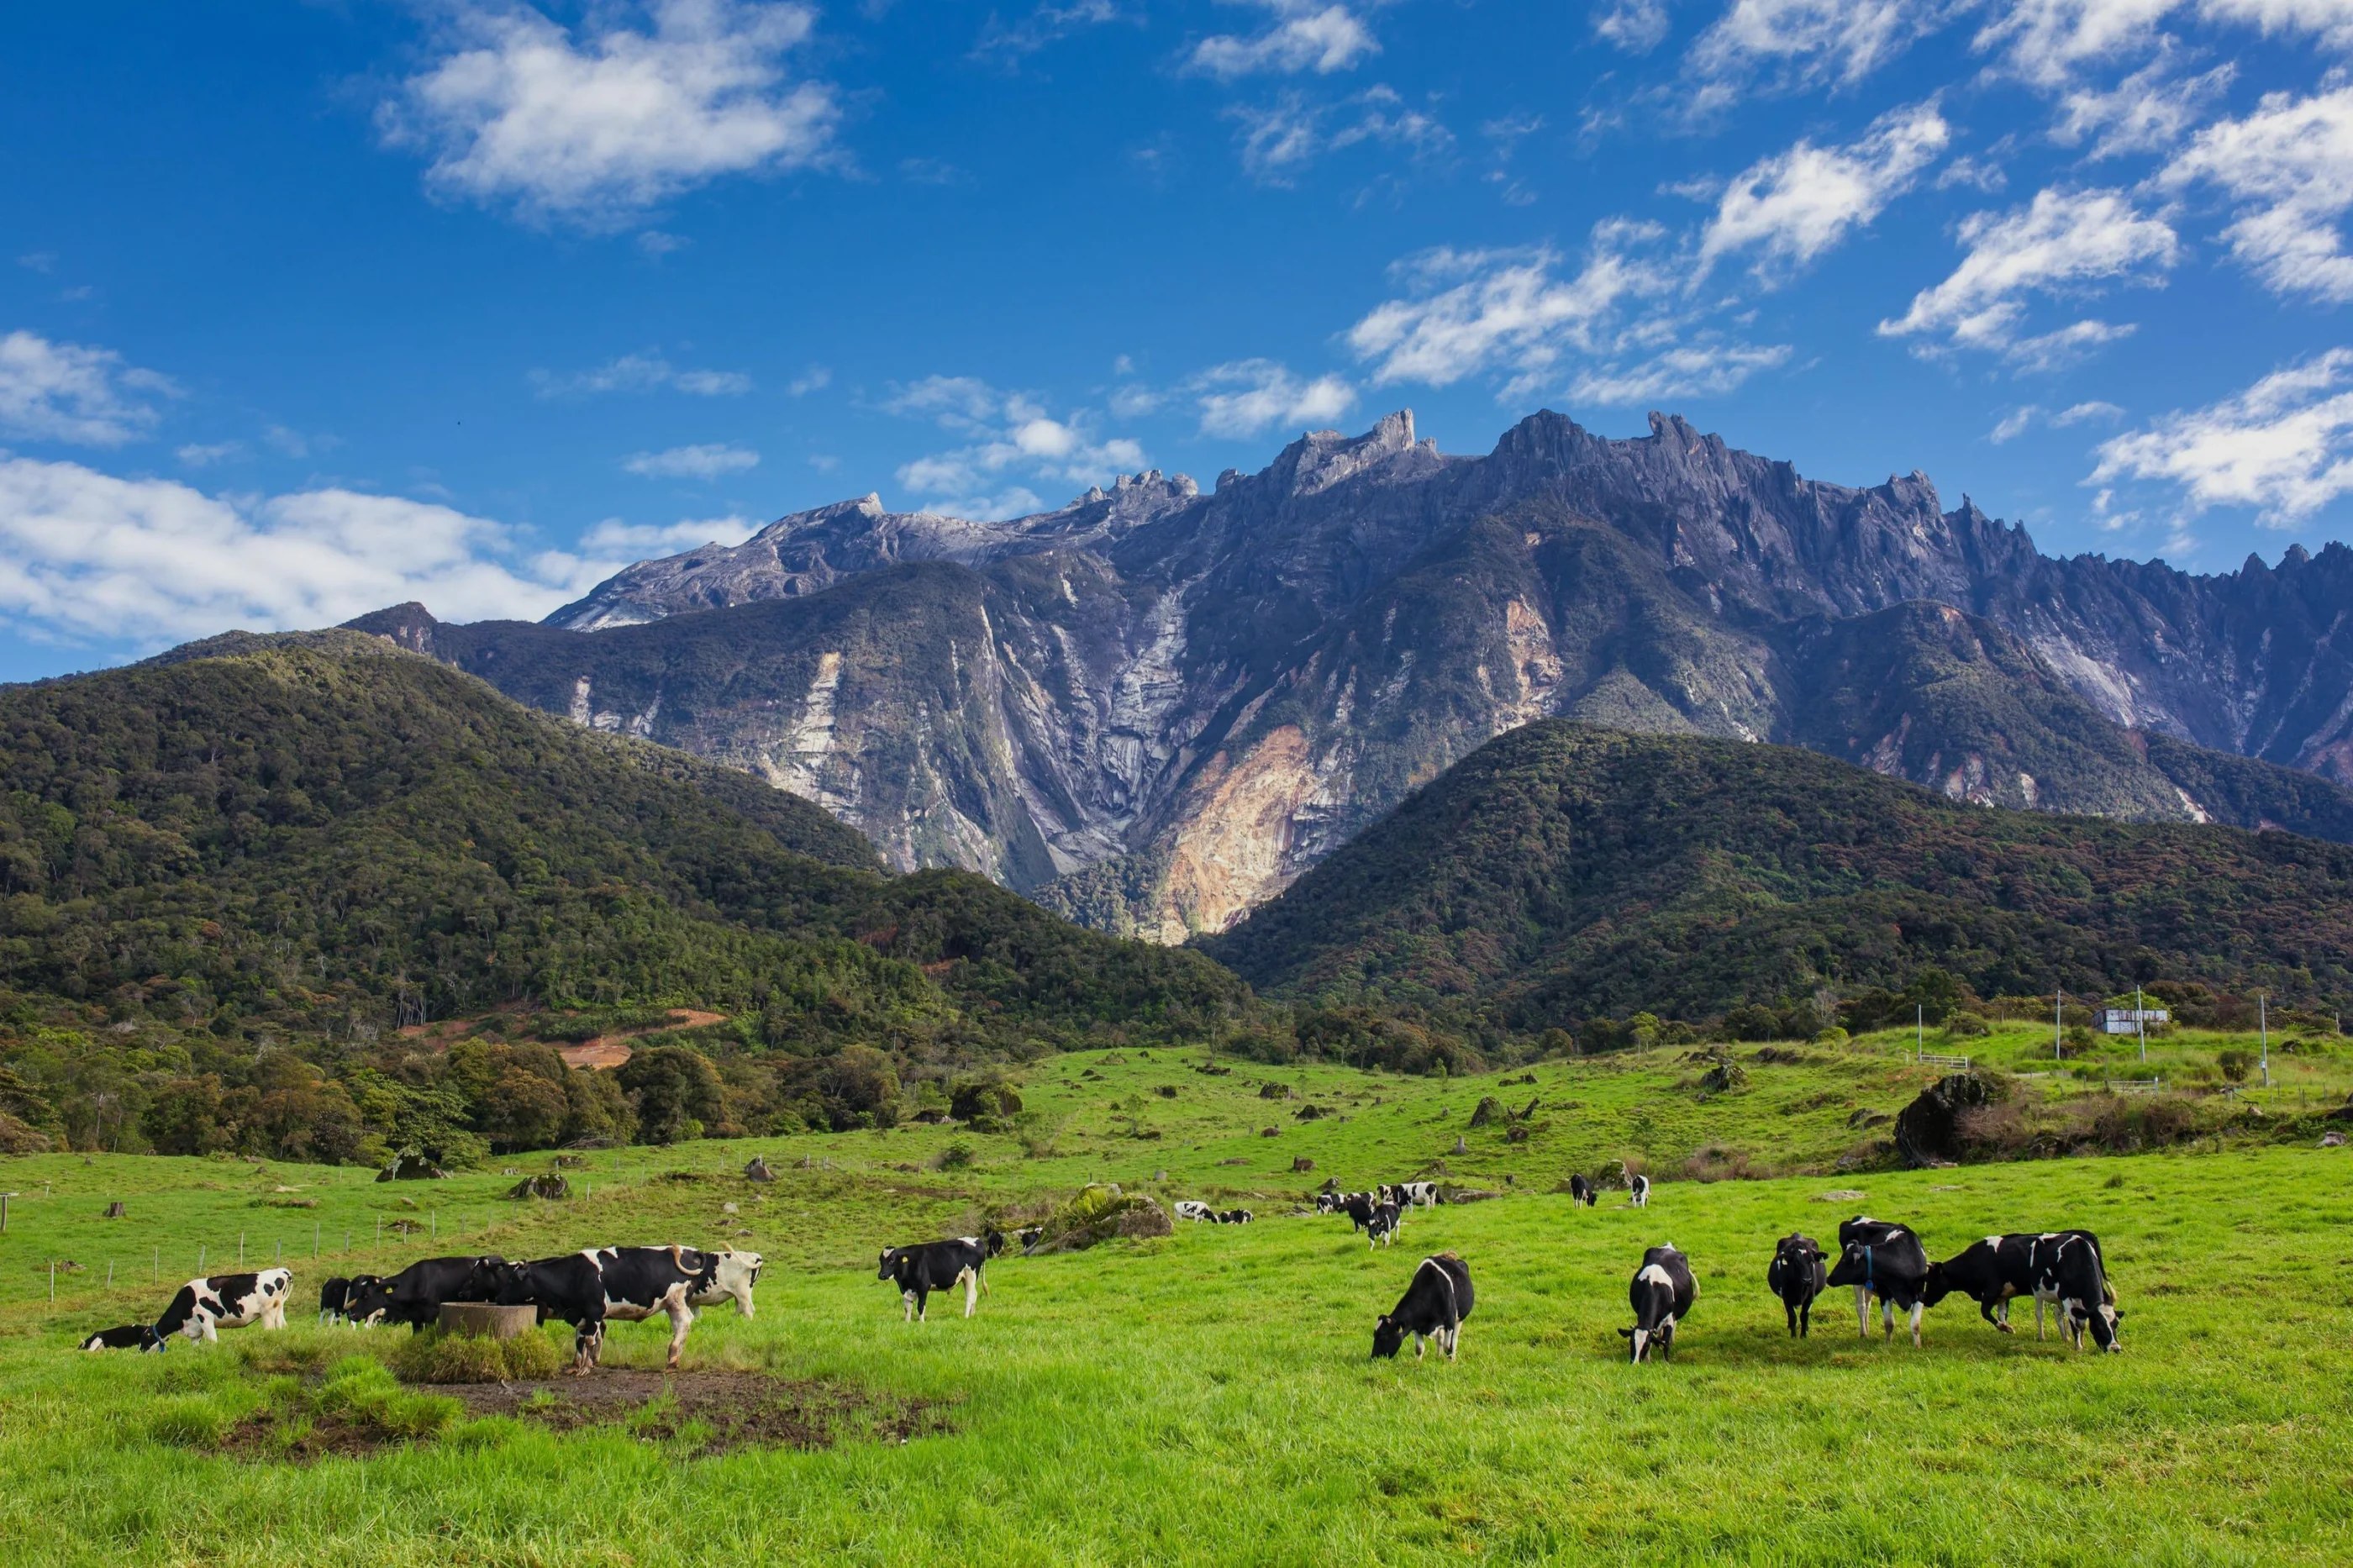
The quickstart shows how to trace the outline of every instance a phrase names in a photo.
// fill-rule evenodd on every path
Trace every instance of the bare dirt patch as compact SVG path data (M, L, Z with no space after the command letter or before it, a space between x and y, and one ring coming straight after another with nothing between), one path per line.
M718 1454L746 1447L825 1447L844 1441L899 1441L952 1431L943 1403L886 1394L838 1380L790 1380L739 1371L667 1373L615 1368L583 1378L544 1382L447 1385L438 1390L460 1400L470 1415L508 1415L565 1432L596 1426L624 1426L645 1441L666 1441L692 1434L702 1438L698 1454Z
M284 1462L305 1466L328 1458L365 1458L408 1440L402 1435L334 1416L308 1420L290 1419L277 1410L264 1409L244 1418L227 1431L217 1450L228 1458L260 1463Z

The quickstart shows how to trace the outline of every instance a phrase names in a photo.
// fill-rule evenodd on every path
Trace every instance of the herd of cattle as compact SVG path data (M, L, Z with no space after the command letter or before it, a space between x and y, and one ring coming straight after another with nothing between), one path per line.
M607 1322L667 1316L672 1327L666 1364L676 1369L697 1308L732 1300L748 1319L764 1260L758 1253L669 1247L606 1247L522 1263L491 1256L424 1259L391 1276L329 1279L321 1289L320 1320L366 1326L405 1322L416 1331L437 1321L445 1302L535 1307L538 1321L561 1321L575 1328L574 1372L584 1375L599 1363ZM1956 1291L1976 1301L1985 1321L2007 1334L2010 1301L2031 1297L2041 1340L2046 1306L2079 1351L2087 1334L2101 1351L2117 1352L2120 1317L2097 1237L2082 1230L1986 1237L1950 1259L1934 1263L1910 1226L1859 1215L1840 1225L1835 1266L1813 1237L1796 1233L1779 1239L1767 1272L1767 1285L1784 1305L1790 1336L1808 1336L1813 1303L1830 1287L1852 1287L1861 1334L1868 1338L1871 1301L1878 1300L1887 1338L1903 1310L1917 1347L1923 1311ZM224 1327L283 1328L292 1275L280 1268L189 1280L154 1321L93 1333L80 1348L162 1351L174 1335L211 1342ZM1410 1336L1418 1360L1430 1341L1451 1361L1475 1298L1468 1264L1451 1251L1422 1258L1397 1306L1376 1321L1372 1356L1393 1357ZM1005 1250L1008 1237L991 1227L981 1234L889 1248L881 1253L877 1278L898 1285L908 1321L924 1321L929 1294L964 1287L965 1318L976 1311L987 1263ZM1633 1362L1672 1358L1676 1330L1690 1315L1698 1289L1687 1257L1671 1245L1647 1248L1628 1289L1635 1324L1621 1330ZM1443 1202L1434 1183L1406 1181L1359 1193L1325 1192L1315 1199L1316 1213L1345 1215L1373 1247L1392 1244L1407 1210ZM1187 1200L1175 1205L1178 1218L1217 1224L1250 1224L1252 1215ZM1591 1207L1598 1194L1583 1175L1572 1180L1572 1203ZM1635 1174L1628 1182L1631 1206L1648 1206L1650 1182Z

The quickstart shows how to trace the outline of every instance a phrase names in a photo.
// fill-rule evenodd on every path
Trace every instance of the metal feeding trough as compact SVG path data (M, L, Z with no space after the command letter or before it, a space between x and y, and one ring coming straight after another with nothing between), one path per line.
M537 1325L537 1309L533 1305L507 1306L481 1303L445 1302L438 1309L438 1326L447 1333L503 1341L517 1338L533 1332Z

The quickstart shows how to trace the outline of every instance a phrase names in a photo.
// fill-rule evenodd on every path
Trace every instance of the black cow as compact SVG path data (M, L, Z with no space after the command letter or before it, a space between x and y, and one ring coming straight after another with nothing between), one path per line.
M1244 1225L1251 1222L1254 1217L1250 1211L1240 1207L1213 1214L1211 1217L1213 1222L1219 1225Z
M1630 1286L1629 1299L1636 1318L1635 1327L1619 1331L1630 1341L1630 1359L1636 1363L1646 1360L1654 1343L1671 1363L1675 1326L1686 1318L1696 1296L1696 1285L1686 1257L1670 1244L1647 1249Z
M1570 1181L1570 1194L1573 1205L1594 1206L1598 1200L1598 1189L1583 1173L1572 1174Z
M1828 1283L1823 1250L1812 1237L1796 1232L1779 1240L1767 1273L1767 1286L1784 1303L1790 1337L1810 1336L1810 1307Z
M1336 1211L1351 1218L1353 1230L1362 1231L1369 1225L1380 1202L1370 1193L1339 1194Z
M81 1342L79 1348L86 1352L123 1349L135 1349L141 1352L161 1353L166 1350L168 1342L153 1325L137 1324L112 1328L94 1333Z
M501 1305L534 1305L541 1323L554 1319L575 1326L575 1374L583 1376L598 1363L607 1321L638 1321L660 1313L669 1317L672 1330L665 1364L675 1371L695 1314L691 1298L715 1289L721 1255L671 1245L663 1247L609 1247L528 1262L507 1264L498 1269L495 1300Z
M1400 1209L1396 1203L1384 1202L1375 1206L1365 1226L1369 1246L1392 1244L1400 1224Z
M1918 1347L1929 1266L1923 1243L1908 1226L1860 1216L1840 1225L1841 1259L1827 1278L1827 1284L1854 1287L1860 1334L1867 1339L1870 1297L1879 1297L1887 1337L1892 1338L1895 1310L1900 1307L1909 1313L1912 1341Z
M496 1300L506 1261L496 1254L472 1257L446 1257L419 1260L388 1278L361 1277L351 1281L343 1312L347 1321L365 1326L380 1321L408 1324L414 1333L436 1322L443 1302L489 1302Z
M1461 1324L1472 1314L1475 1297L1467 1264L1451 1252L1428 1257L1419 1264L1402 1298L1392 1310L1377 1320L1372 1350L1373 1359L1394 1358L1409 1333L1413 1337L1418 1360L1423 1357L1425 1339L1435 1341L1451 1362L1456 1358Z
M160 1338L178 1331L193 1341L217 1342L217 1328L236 1328L258 1322L268 1330L285 1328L284 1308L290 1287L290 1271L280 1267L256 1272L200 1278L182 1287L153 1328Z
M965 1318L976 1313L978 1296L987 1290L983 1269L991 1253L987 1238L967 1237L890 1248L881 1252L877 1279L897 1282L906 1310L903 1321L927 1321L927 1298L934 1290L947 1290L961 1283L965 1289Z
M324 1281L321 1288L319 1302L319 1321L322 1325L342 1320L353 1281L346 1277L332 1277Z
M2001 1332L2010 1332L2007 1305L2013 1297L2032 1296L2036 1304L2038 1341L2043 1337L2045 1303L2057 1306L2062 1329L2080 1350L2086 1327L2101 1351L2120 1351L2114 1291L2105 1279L2103 1253L2097 1238L2087 1231L1993 1236L1975 1244L1956 1258L1931 1266L1924 1297L1933 1306L1956 1289L1979 1303L1981 1316Z

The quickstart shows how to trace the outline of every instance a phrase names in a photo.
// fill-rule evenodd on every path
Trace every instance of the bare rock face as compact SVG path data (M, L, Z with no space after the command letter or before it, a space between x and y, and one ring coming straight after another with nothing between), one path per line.
M1254 476L1228 471L1207 494L1183 476L1134 474L1047 513L997 523L889 510L872 495L781 519L746 542L634 564L540 625L446 626L407 605L353 623L481 676L514 698L582 723L693 750L808 797L867 834L898 868L951 865L979 871L1095 927L1172 942L1229 926L1425 782L1501 731L1551 716L1638 731L1798 742L1970 802L2145 819L2211 820L2353 840L2353 795L2307 774L2353 785L2353 548L2206 577L2093 556L2054 561L1967 500L1950 512L1918 472L1860 489L1815 480L1661 415L1641 439L1607 439L1550 412L1521 421L1483 458L1446 457L1399 411L1361 436L1308 433Z
M1991 1103L1997 1097L1996 1089L1982 1078L1973 1073L1949 1075L1930 1086L1897 1114L1893 1131L1895 1148L1909 1164L1922 1168L1954 1163L1960 1158L1959 1119L1964 1110Z

